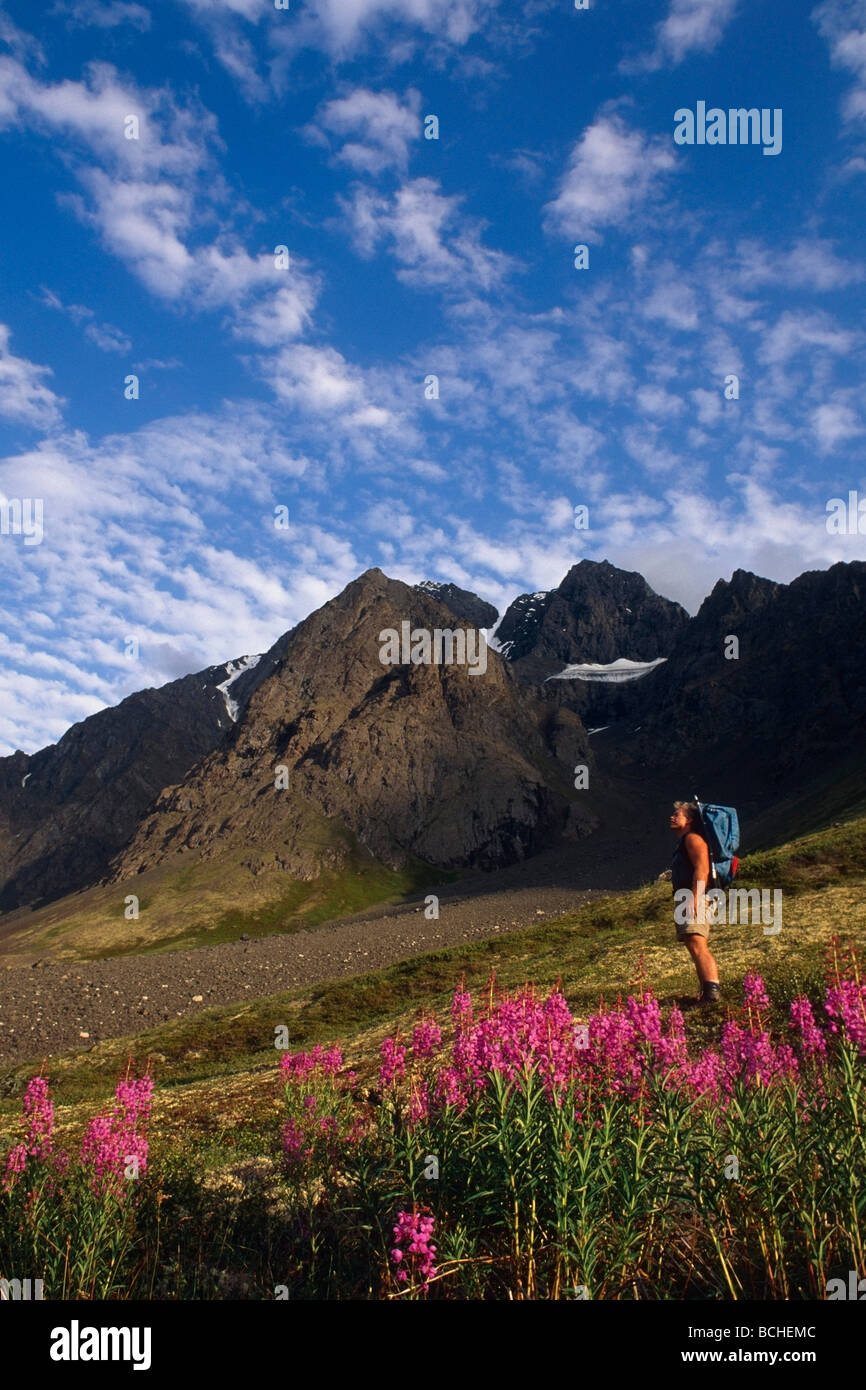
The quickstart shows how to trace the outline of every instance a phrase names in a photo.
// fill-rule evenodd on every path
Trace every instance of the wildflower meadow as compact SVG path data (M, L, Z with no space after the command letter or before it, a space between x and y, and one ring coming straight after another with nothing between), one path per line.
M34 1076L23 1099L26 1137L7 1152L0 1204L0 1263L44 1278L48 1296L393 1299L824 1300L829 1279L864 1267L866 992L855 953L835 950L822 998L793 997L783 1030L770 1028L771 999L759 973L746 974L741 1005L719 1020L715 1042L690 1050L683 1015L645 991L577 1020L559 990L499 992L493 980L479 998L458 986L447 1016L424 1015L407 1035L384 1038L376 1072L362 1077L336 1046L282 1054L274 1084L282 1102L269 1156L275 1180L265 1198L205 1195L194 1171L180 1171L167 1154L152 1163L146 1133L154 1085L150 1077L121 1079L111 1112L92 1118L75 1153L56 1145L48 1080Z

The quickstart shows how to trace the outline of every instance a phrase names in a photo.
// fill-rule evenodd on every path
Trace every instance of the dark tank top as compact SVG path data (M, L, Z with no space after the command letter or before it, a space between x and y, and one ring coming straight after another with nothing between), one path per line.
M684 842L686 837L682 836L678 843L672 859L672 885L674 892L685 888L692 889L694 870L691 862L685 850Z

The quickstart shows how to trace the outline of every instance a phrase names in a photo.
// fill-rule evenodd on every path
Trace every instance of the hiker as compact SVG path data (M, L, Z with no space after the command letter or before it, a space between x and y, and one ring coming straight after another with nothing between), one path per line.
M696 1005L703 1006L717 1003L721 1000L717 965L709 949L709 915L704 895L710 872L709 849L703 833L699 808L694 802L676 801L669 825L678 835L678 845L673 857L671 874L674 893L685 888L691 890L692 898L686 905L686 918L683 925L676 923L677 939L686 946L693 960L701 989Z

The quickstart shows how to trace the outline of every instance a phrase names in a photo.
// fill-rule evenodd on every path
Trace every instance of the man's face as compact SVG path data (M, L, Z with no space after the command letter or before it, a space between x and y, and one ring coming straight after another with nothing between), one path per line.
M671 829L678 830L681 828L686 827L690 824L690 816L684 808L680 808L672 814L669 822Z

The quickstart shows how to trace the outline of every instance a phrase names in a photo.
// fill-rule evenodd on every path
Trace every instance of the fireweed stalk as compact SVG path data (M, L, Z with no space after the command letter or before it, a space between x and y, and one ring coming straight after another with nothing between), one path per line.
M49 1160L52 1152L52 1136L54 1121L54 1106L50 1099L48 1080L41 1076L33 1077L26 1088L23 1105L23 1114L28 1120L28 1133L25 1141L14 1146L7 1157L4 1185L7 1191L13 1187L27 1167L29 1160L34 1159L41 1163Z
M0 1227L0 1262L5 1267L40 1271L49 1298L108 1297L118 1285L119 1269L134 1235L138 1185L147 1168L148 1144L144 1131L150 1111L153 1082L147 1075L139 1079L122 1078L116 1086L115 1105L109 1114L94 1116L88 1124L77 1157L54 1144L54 1109L46 1077L33 1077L24 1093L23 1116L29 1126L26 1139L12 1148L6 1159Z
M354 1106L351 1093L357 1079L354 1071L342 1072L343 1058L339 1047L326 1050L318 1045L310 1052L284 1053L280 1065L288 1114L281 1133L285 1167L290 1176L302 1180L314 1168L321 1178L336 1177L338 1161L344 1149L358 1142L365 1130L365 1119Z
M393 1229L395 1244L391 1251L391 1258L395 1266L395 1278L398 1284L416 1286L420 1292L426 1293L431 1279L437 1272L434 1260L437 1248L431 1241L435 1221L428 1208L413 1208L411 1212L400 1211Z
M81 1146L81 1163L89 1172L92 1189L97 1194L109 1192L118 1197L128 1186L129 1181L140 1177L147 1169L148 1142L142 1130L150 1115L153 1081L148 1075L137 1081L125 1079L118 1083L115 1095L117 1103L108 1116L96 1116L90 1121Z

